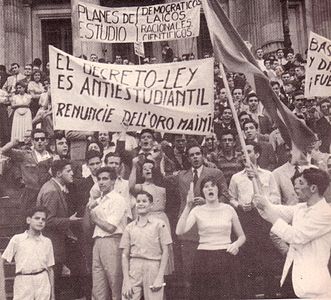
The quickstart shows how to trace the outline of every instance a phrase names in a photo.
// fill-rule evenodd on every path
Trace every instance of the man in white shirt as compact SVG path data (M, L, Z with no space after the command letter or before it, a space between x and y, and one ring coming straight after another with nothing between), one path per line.
M20 73L20 67L18 63L12 63L11 66L11 73L12 75L8 77L5 83L2 88L2 89L8 91L6 92L11 93L13 94L15 91L15 86L18 81L26 79L24 75Z
M256 48L256 59L259 66L262 71L266 71L266 66L265 68L264 62L263 55L264 57L264 52L262 48L258 48L257 50Z
M122 282L121 253L119 248L120 240L124 229L127 223L127 204L124 198L117 192L113 189L117 178L117 172L107 167L101 167L96 174L101 193L101 197L95 201L94 206L90 206L90 214L92 222L96 225L93 236L94 240L92 270L93 283L92 294L92 299L101 300L106 300L110 299L110 293L112 296L112 300L119 300L123 297L121 296Z
M259 208L263 210L264 216L272 225L271 231L290 244L285 263L281 280L281 284L283 292L282 296L291 298L295 297L306 298L331 298L331 279L328 267L331 245L331 207L326 201L323 195L329 184L330 180L328 174L320 169L311 168L305 170L294 178L294 184L295 190L301 203L294 206L272 205L265 196L255 195L254 201Z
M256 192L253 186L252 179L255 175L252 171L252 167L247 167L243 170L233 175L229 185L230 203L236 210L247 239L239 254L240 264L241 264L240 283L241 298L254 298L255 280L255 275L260 272L263 277L264 293L264 298L276 298L276 289L277 283L275 279L275 272L270 262L278 258L279 255L271 242L269 235L270 226L259 214L252 202L254 195ZM280 198L276 183L271 172L261 168L257 165L257 160L261 152L261 146L254 142L246 142L246 148L251 161L258 175L258 183L260 191L268 197L272 203L280 203Z

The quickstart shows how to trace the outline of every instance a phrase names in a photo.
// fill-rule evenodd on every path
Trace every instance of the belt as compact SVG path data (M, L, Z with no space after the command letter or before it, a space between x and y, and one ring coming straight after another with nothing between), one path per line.
M27 273L18 272L14 275L16 276L23 275L36 275L44 272L45 271L47 270L45 269L35 272Z
M105 236L101 237L100 236L96 236L95 239L99 239L110 238L121 238L122 236L123 235L119 233L117 234L113 234L109 236Z

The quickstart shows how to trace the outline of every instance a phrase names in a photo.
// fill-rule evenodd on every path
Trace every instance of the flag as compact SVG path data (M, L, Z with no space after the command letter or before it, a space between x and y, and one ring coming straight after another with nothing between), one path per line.
M264 74L258 66L257 62L245 43L224 12L218 0L203 0L203 8L205 15L216 60L223 63L228 70L245 74L247 78L252 77L253 79L252 85L255 86L257 95L267 112L274 121L279 129L284 140L290 146L292 141L300 151L306 151L307 146L314 140L313 132L305 125L304 121L297 118L279 99L270 86L269 80Z

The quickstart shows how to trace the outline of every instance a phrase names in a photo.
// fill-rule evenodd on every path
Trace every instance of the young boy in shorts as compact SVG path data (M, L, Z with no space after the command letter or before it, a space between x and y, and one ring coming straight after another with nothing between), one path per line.
M16 266L15 270L14 291L14 295L13 300L24 300L28 299L43 300L55 299L54 294L54 276L53 272L54 260L53 247L50 239L41 235L46 223L47 211L46 207L35 207L28 212L26 222L29 226L28 230L23 233L14 235L10 241L2 256L2 258L8 262L15 261Z
M168 260L168 247L172 242L170 234L165 224L162 220L156 218L148 215L153 204L153 199L152 195L144 191L140 191L136 197L136 203L137 219L127 225L123 233L119 248L123 248L122 257L123 280L122 299L126 299L137 300L141 299L143 294L145 300L163 300L164 290L164 274Z

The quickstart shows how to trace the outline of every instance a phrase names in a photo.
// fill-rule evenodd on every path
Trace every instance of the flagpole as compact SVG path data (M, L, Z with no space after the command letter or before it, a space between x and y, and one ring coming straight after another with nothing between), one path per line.
M228 82L224 68L223 64L220 61L219 66L223 81L225 87L228 100L233 116L233 117L238 134L240 142L245 158L246 162L249 166L251 165L251 161L248 154L245 141L243 134L238 117L234 104L231 91ZM255 194L259 194L259 188L257 182L255 178L253 178L252 183L253 181L254 193Z

